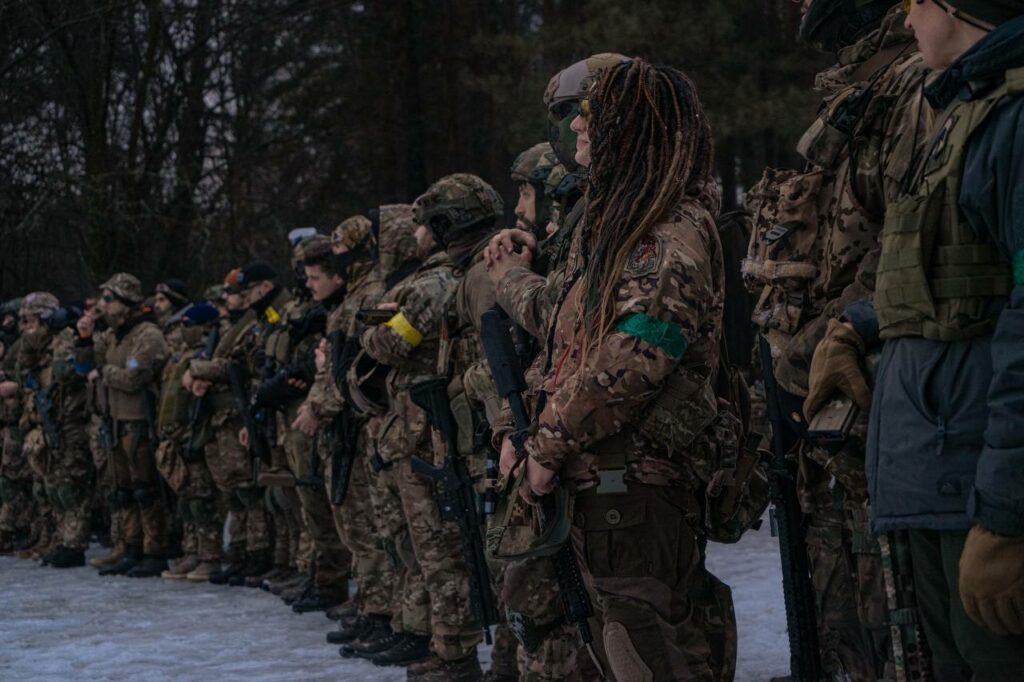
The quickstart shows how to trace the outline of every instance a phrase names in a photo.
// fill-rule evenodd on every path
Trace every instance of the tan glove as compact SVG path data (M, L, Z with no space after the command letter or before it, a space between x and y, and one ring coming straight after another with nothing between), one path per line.
M809 372L809 392L804 404L804 416L809 423L818 411L831 400L835 392L839 391L851 398L862 411L869 411L871 404L871 391L863 373L861 361L865 353L865 345L858 333L844 324L834 319L829 321L828 328L825 336L815 349Z
M1009 537L1001 536L979 527L974 527L969 533L959 563L959 590L964 609L972 621L999 635L1024 634L1024 537Z

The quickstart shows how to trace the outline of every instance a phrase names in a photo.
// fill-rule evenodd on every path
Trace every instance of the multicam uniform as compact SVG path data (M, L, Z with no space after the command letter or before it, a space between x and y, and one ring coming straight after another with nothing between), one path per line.
M672 452L643 428L650 406L662 398L665 383L683 379L700 396L710 391L711 376L718 365L724 272L714 215L718 209L717 187L708 186L702 196L689 196L672 214L671 221L655 226L634 249L618 285L617 323L611 332L597 343L586 366L580 367L573 332L579 318L581 275L587 263L576 239L568 261L566 285L552 314L549 338L551 365L541 384L546 398L538 418L538 430L525 443L530 456L542 466L557 471L575 492L572 533L576 551L593 596L597 626L595 641L598 656L617 679L714 679L710 646L689 594L702 575L700 475L697 464L717 444L704 430L706 416L690 404L675 404L677 429L687 432L689 444Z
M23 409L22 397L19 392L0 401L0 551L7 551L11 543L20 540L29 540L28 534L36 514L32 491L32 475L24 455L22 432L19 425ZM22 342L20 338L7 349L3 370L0 374L0 380L16 380L16 358Z
M469 608L469 586L458 529L453 522L442 521L435 501L431 481L412 473L411 457L415 455L432 460L431 434L424 412L410 401L409 388L418 381L433 375L437 365L438 335L445 309L458 283L453 266L446 253L436 253L428 259L415 274L385 294L383 300L398 303L397 312L388 323L365 330L361 337L361 346L373 359L392 368L387 379L389 406L378 436L377 449L384 471L402 505L414 556L407 556L400 545L396 547L406 568L414 574L419 566L431 604L429 629L432 651L443 660L457 660L472 655L481 637ZM405 631L421 634L426 633L407 621Z
M901 183L925 139L926 107L922 107L922 87L925 71L899 8L893 8L876 30L840 52L838 64L818 75L816 87L826 94L822 112L800 141L798 149L811 165L803 172L769 170L747 199L754 216L750 250L742 270L752 293L760 295L753 317L770 342L778 385L791 396L806 397L809 366L816 346L845 305L872 292L878 259L878 239L887 202L898 196ZM864 453L867 416L862 413L839 451L827 451L804 440L800 448L798 485L802 509L811 519L806 538L817 602L823 665L828 673L848 675L857 680L874 680L887 675L888 635L879 545L868 531Z

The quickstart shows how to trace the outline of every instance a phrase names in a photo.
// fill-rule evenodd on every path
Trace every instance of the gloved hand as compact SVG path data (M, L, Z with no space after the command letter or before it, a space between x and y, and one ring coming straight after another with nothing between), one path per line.
M850 397L862 411L869 411L871 403L871 391L863 373L861 361L865 353L865 345L858 333L846 324L833 319L829 321L828 328L825 336L815 349L809 372L809 392L804 404L804 415L809 423L820 409L830 401L837 390Z
M959 563L959 590L964 609L973 622L999 635L1024 634L1024 536L1014 537L1000 536L976 525L969 533Z

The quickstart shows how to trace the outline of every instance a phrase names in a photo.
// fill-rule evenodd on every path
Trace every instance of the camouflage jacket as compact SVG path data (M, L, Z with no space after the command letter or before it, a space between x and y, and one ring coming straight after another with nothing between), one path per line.
M389 405L388 412L382 419L377 449L383 461L389 462L429 448L430 438L425 416L409 399L409 387L420 380L434 375L437 368L440 334L445 313L458 284L456 270L445 252L439 252L428 258L416 272L385 293L381 301L398 303L398 309L390 322L363 330L360 345L370 357L391 368L387 378Z
M74 372L73 366L75 342L75 333L70 329L65 329L54 337L48 331L37 337L23 336L23 343L19 345L18 372L21 384L24 389L21 413L26 419L25 427L41 425L42 419L36 408L35 397L41 392L47 392L52 403L51 418L59 423L62 431L75 426L79 427L88 421L86 398L86 383L84 378Z
M335 343L343 343L348 335L358 333L357 313L362 309L375 307L384 293L383 277L368 259L350 264L348 275L349 280L344 297L328 314L326 330L329 341L326 362L323 369L317 371L315 380L306 402L324 427L345 406L341 388L336 381L334 363L341 349L333 347Z
M257 323L254 311L248 310L234 322L226 321L211 359L194 359L190 360L189 371L194 378L212 383L209 394L212 409L217 412L234 410L228 379L228 368L242 350L242 342L250 333L251 328Z
M557 358L541 385L547 397L538 419L536 432L527 440L526 449L539 464L562 473L580 489L595 485L599 467L627 465L627 479L663 486L692 480L681 452L673 458L664 449L640 435L636 425L646 405L655 398L672 372L685 369L708 375L718 364L723 301L724 267L714 216L719 212L719 191L716 185L707 185L699 196L689 196L672 214L670 221L655 226L636 246L617 285L618 314L615 326L592 350L585 367L579 367L579 349L573 345L575 327L578 322L582 264L578 248L586 226L575 240L567 263L568 283L553 314L549 340L550 358Z
M847 303L864 298L873 290L879 252L878 240L887 203L899 195L900 187L925 140L930 117L921 92L926 72L910 32L902 26L904 15L897 6L885 18L880 28L840 52L838 64L816 76L816 87L825 94L819 116L801 139L797 149L808 162L808 169L799 172L768 169L760 182L749 192L747 202L754 219L750 247L742 269L750 292L760 295L752 320L767 334L772 347L778 381L787 392L806 396L808 371L813 350L824 335L829 320L838 317Z
M76 365L81 368L96 366L99 370L107 405L112 417L119 421L144 421L146 417L146 392L151 391L156 392L169 351L164 337L158 326L144 316L127 321L119 330L108 329L86 340L80 340L76 348Z

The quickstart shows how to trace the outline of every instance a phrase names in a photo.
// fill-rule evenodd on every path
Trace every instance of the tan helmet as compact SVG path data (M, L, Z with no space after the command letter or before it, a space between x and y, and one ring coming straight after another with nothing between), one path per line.
M145 298L140 280L136 277L128 273L116 273L101 286L101 290L108 290L124 303L131 305L137 305L142 303Z
M511 169L511 177L514 182L543 185L554 164L549 162L548 159L553 159L554 155L550 143L544 142L532 146L519 154L513 163Z
M415 235L416 223L412 204L391 204L382 206L379 210L380 220L378 242L379 265L382 273L385 277L394 272L404 264L415 258L417 251Z
M356 215L348 218L341 222L333 231L331 237L332 244L339 244L343 245L352 251L365 242L371 231L371 221L365 215Z
M478 176L465 173L456 173L442 178L431 185L429 189L414 201L415 219L418 224L426 226L431 232L438 244L444 246L457 242L463 235L494 226L504 211L504 203L495 189Z

